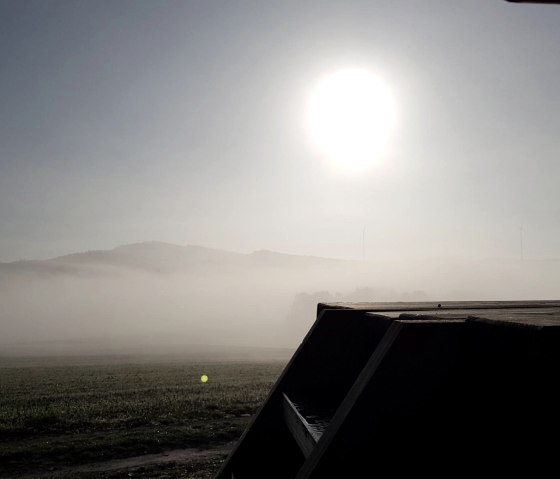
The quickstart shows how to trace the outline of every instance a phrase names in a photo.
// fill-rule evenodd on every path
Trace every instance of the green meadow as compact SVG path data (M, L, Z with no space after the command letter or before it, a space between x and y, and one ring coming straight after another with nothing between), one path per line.
M0 358L0 477L167 477L213 477L231 448L263 401L285 365L284 361L252 362L197 362L190 359L153 357L73 358L52 358ZM190 448L218 452L190 460L155 460L146 464L118 460L174 451ZM208 382L200 381L203 374L208 376Z

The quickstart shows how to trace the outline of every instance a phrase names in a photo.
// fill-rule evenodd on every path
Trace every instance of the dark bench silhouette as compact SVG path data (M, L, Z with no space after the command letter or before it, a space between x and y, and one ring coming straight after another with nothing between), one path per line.
M316 321L218 474L218 479L273 478L386 477L387 473L424 473L453 475L457 472L519 472L521 467L530 467L533 473L541 466L556 465L560 396L557 390L560 379L560 301L532 301L528 302L479 302L319 304Z

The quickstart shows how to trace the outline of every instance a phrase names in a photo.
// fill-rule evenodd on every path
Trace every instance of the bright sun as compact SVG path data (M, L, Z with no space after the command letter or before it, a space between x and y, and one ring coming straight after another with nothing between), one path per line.
M352 69L339 71L324 78L313 91L309 100L307 118L312 140L319 152L333 162L337 167L352 171L361 170L373 164L381 153L395 124L395 107L393 97L387 85L377 77L365 70Z

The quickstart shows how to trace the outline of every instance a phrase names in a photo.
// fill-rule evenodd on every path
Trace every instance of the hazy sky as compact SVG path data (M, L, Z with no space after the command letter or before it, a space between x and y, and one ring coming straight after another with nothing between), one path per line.
M560 257L560 6L515 5L499 0L236 1L108 1L0 0L0 261L50 257L74 251L115 247L119 244L148 240L201 245L247 252L257 249L348 258L362 256L362 230L365 226L367 258L455 256L469 258L519 257L521 224L526 258ZM336 70L356 67L371 70L392 88L397 106L397 123L389 144L375 166L359 175L349 175L332 167L311 148L305 117L306 102L317 81Z

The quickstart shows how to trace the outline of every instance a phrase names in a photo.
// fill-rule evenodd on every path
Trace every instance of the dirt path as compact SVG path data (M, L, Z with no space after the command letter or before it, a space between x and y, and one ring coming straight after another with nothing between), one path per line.
M231 450L232 446L230 443L222 446L209 449L200 449L196 448L178 449L156 454L149 454L121 459L115 459L107 461L77 466L69 469L78 472L104 472L147 465L171 462L180 462L190 460L197 460L206 459L226 454Z
M190 448L170 450L160 453L137 456L119 459L113 459L105 461L51 469L49 473L55 476L60 475L67 476L73 473L100 473L124 470L137 467L169 463L194 462L202 461L222 456L230 452L234 443L228 443L223 445L215 446L211 448ZM17 475L18 479L29 479L41 476L47 472L43 470L38 475L37 472L31 474Z

